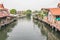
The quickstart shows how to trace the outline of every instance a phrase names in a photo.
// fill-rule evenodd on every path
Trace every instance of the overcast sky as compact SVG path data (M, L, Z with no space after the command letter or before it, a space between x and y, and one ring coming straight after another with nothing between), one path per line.
M53 7L57 7L56 6L59 0L1 0L5 7L5 8L9 8L10 9L14 8L18 10L24 10L28 9L35 10L39 10L41 8Z

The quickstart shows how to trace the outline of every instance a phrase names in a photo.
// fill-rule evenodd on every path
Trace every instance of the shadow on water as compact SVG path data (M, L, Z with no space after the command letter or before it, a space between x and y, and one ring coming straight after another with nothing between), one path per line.
M47 40L60 40L60 35L59 37L60 33L60 32L53 31L50 27L50 26L46 24L36 20L33 20L34 24L38 25L38 27L41 31L41 33L47 37Z
M22 18L17 19L20 21L22 20L23 21L31 21L31 16L26 16Z
M19 18L20 21L22 19L31 20L31 16L24 16L26 17Z
M7 36L8 37L7 33L12 31L12 27L13 29L14 27L17 23L17 21L16 21L12 23L8 25L7 24L4 28L3 26L2 29L0 31L0 40L6 40Z
M31 20L31 16L26 16L27 21L28 20Z

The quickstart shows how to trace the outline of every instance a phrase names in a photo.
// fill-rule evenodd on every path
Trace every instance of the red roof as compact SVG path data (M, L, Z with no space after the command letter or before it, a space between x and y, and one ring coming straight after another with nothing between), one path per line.
M5 17L11 15L8 13L8 9L4 8L4 5L2 4L0 4L0 10L3 10L1 11L0 12L0 18ZM5 12L4 13L4 11L5 11Z
M0 10L9 10L3 7L5 6L2 4L0 4Z
M60 15L60 8L49 8L49 11L54 15Z
M0 9L3 9L4 8L3 4L0 4Z

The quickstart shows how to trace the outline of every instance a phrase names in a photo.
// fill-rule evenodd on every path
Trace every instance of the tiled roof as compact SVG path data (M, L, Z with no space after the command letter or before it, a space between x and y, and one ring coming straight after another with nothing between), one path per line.
M54 15L60 15L60 8L49 8L49 11Z
M2 4L0 4L0 10L9 10L3 7L5 6Z
M0 9L3 9L4 8L3 4L0 4Z
M5 17L10 15L8 12L7 14L8 10L9 9L4 8L4 5L2 4L0 4L0 11L1 9L0 14L0 18ZM5 12L4 13L4 11L5 11Z

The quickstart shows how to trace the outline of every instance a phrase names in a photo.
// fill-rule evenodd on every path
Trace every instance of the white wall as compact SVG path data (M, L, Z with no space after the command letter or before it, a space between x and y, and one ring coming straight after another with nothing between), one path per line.
M55 19L51 12L49 12L48 17L48 21L54 23Z

